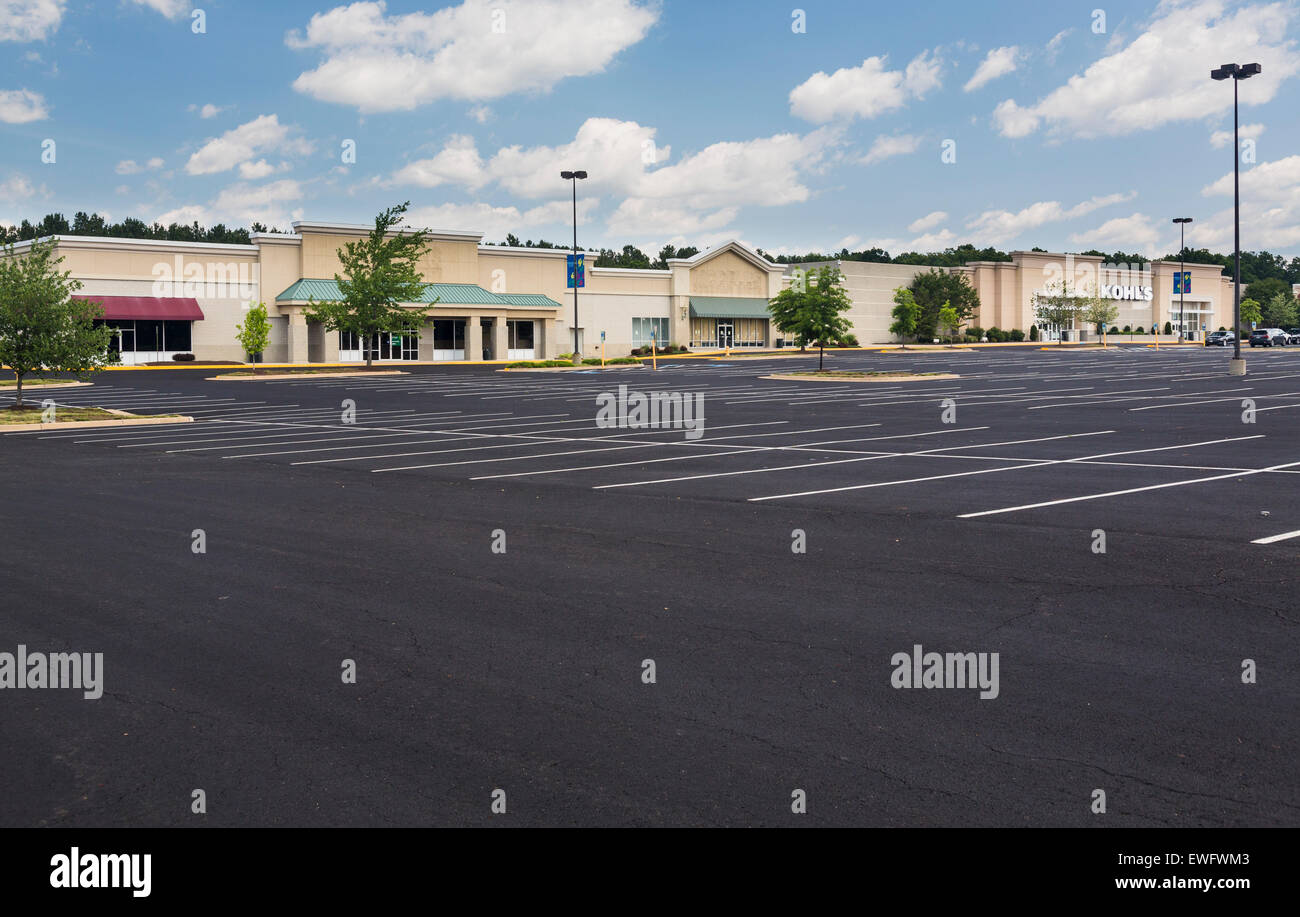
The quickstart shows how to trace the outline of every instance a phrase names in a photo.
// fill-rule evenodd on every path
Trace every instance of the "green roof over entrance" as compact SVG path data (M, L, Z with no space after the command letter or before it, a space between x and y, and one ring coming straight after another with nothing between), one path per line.
M722 297L690 296L690 316L701 318L770 318L768 307L768 300L760 298Z
M541 294L496 294L474 284L444 283L432 283L424 285L424 290L417 302L444 305L494 305L518 308L559 308L561 304ZM342 297L338 285L333 279L310 279L304 278L297 281L276 297L277 302L313 301L336 301Z

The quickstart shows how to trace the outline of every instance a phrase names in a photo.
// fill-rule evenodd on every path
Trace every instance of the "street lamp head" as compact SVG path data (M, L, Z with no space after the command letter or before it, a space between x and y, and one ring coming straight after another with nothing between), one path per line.
M584 179L588 177L586 171L576 170L578 171L566 171L561 171L561 178L565 180Z
M561 171L561 178L565 180L575 179L575 173L571 171Z
M1192 222L1194 218L1175 218L1171 221L1176 224L1184 224Z
M581 170L573 172L574 177L580 180L588 178L588 172Z
M1236 64L1224 64L1220 67L1211 71L1211 77L1218 81L1225 80L1233 76L1236 70Z
M1236 74L1236 79L1246 79L1252 76L1257 75L1262 72L1262 67L1258 62L1238 66Z

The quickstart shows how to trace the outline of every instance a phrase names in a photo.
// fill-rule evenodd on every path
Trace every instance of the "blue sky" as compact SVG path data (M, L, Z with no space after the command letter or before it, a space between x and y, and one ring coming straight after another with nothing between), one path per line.
M622 0L489 0L439 6L400 2L353 4L163 0L0 0L0 223L80 210L166 221L287 226L292 219L365 223L388 204L411 199L413 222L430 227L561 241L570 237L569 190L558 170L581 167L579 243L586 246L638 245L652 254L665 242L706 246L734 237L774 253L882 246L895 253L971 242L982 247L1125 250L1158 256L1177 248L1172 216L1194 216L1189 246L1231 249L1231 84L1210 81L1209 70L1225 61L1260 61L1265 73L1241 84L1241 122L1254 147L1243 151L1243 248L1300 255L1300 6L1285 2L1040 3L741 3ZM355 143L355 162L343 161L346 141ZM41 161L51 139L55 161Z

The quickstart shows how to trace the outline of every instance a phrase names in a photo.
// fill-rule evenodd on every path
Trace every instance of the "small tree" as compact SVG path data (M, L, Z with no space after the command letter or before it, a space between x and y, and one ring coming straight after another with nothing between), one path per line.
M899 336L903 343L903 349L906 349L906 338L916 334L918 321L920 316L920 307L916 302L911 291L905 287L895 288L893 299L895 305L890 312L894 320L889 329L892 334Z
M1239 307L1241 322L1245 325L1253 324L1262 321L1261 308L1260 304L1256 300L1249 298L1241 300Z
M945 332L945 336L951 341L956 334L961 321L961 319L956 309L952 308L947 301L940 309L938 315L938 326L941 331Z
M1029 331L1029 340L1036 343L1039 339L1039 331L1036 324L1031 324Z
M1047 290L1033 293L1032 304L1036 320L1045 325L1054 325L1063 330L1072 326L1080 312L1080 297L1068 289L1067 285L1063 283L1049 284Z
M237 338L252 362L256 362L269 344L271 325L265 304L260 302L255 305L250 304L249 311L243 322L236 326Z
M399 223L409 206L409 201L383 211L375 218L375 228L364 240L348 243L337 251L344 271L333 276L343 298L337 301L311 302L305 317L322 323L327 331L349 332L357 336L365 351L367 368L372 365L372 350L363 344L370 336L385 332L409 332L428 318L432 305L411 307L401 304L418 302L424 291L423 277L418 268L419 259L429 251L425 231L400 231L390 236L390 230Z
M1173 333L1172 323L1167 320L1164 325L1163 332L1166 335L1172 335Z
M1297 322L1297 304L1295 298L1288 292L1282 291L1271 296L1261 307L1263 318L1268 325L1283 328L1290 328L1295 326Z
M1094 326L1098 333L1102 333L1102 325L1112 325L1117 317L1119 310L1113 301L1097 296L1090 295L1081 299L1082 312L1084 320Z
M9 244L0 258L0 363L10 368L16 377L15 407L23 407L23 377L38 369L88 374L118 360L118 355L111 350L113 330L95 322L103 318L103 310L98 303L71 298L83 285L71 277L71 272L57 269L64 259L54 257L54 241L34 241L28 251L20 257Z
M800 274L796 283L781 291L770 301L768 306L774 326L784 333L793 333L803 346L806 342L815 340L819 347L819 372L824 367L824 348L828 340L834 343L844 338L851 326L844 314L853 304L843 285L843 278L838 268L828 265L819 268L813 276Z

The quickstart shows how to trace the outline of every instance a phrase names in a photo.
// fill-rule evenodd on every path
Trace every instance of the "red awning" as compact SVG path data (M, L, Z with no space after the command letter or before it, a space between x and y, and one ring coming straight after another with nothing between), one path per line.
M94 301L102 306L105 320L118 320L147 319L154 320L203 320L204 316L195 298L171 297L102 296L82 294L75 294L73 299Z

